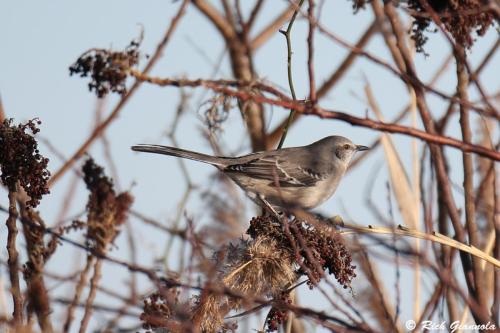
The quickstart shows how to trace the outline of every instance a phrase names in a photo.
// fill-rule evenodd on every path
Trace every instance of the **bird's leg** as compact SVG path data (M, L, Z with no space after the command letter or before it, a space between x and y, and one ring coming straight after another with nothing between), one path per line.
M265 197L259 194L258 193L257 197L263 208L269 213L281 221L283 217L283 213L276 211L272 206L265 198Z

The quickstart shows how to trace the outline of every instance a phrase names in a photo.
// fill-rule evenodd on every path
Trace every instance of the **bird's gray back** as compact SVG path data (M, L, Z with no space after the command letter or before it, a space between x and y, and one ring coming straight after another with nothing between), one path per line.
M273 204L279 206L285 203L291 205L299 204L305 208L315 207L334 192L346 169L346 165L335 156L334 143L339 139L327 138L307 146L287 148L277 150L255 153L239 157L233 160L234 164L228 165L223 171L245 190L256 193L263 196Z

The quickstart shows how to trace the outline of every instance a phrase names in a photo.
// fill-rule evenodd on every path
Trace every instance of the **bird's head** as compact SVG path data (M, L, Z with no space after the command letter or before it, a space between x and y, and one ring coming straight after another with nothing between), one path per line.
M344 163L347 164L349 163L352 157L357 151L362 151L370 149L366 146L358 145L354 144L351 140L341 136L331 136L330 139L330 143L333 148L334 153L336 158L337 158Z

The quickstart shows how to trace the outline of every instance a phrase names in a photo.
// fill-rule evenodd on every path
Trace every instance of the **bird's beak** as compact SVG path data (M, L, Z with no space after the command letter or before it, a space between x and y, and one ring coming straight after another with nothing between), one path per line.
M361 145L357 145L356 148L357 151L362 151L369 150L370 148L366 146Z

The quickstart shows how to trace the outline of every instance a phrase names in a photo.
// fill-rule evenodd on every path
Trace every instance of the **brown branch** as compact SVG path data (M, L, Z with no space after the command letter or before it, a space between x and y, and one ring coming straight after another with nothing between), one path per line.
M375 312L380 312L380 315L375 316L380 325L387 331L396 332L400 332L397 323L394 318L395 312L393 306L387 298L388 293L384 289L379 278L374 269L368 254L364 249L359 252L359 260L361 265L361 269L368 280L370 286L372 286L371 290L373 293L373 304Z
M99 281L101 277L102 263L102 259L96 259L93 268L94 272L92 277L90 281L90 288L88 296L85 304L85 308L84 315L81 321L81 325L78 333L85 333L86 330L91 317L93 307L92 306L95 299L96 294Z
M116 313L115 317L108 321L106 327L110 329L117 326L121 317L127 313L128 309L132 306L138 306L140 302L143 298L141 295L138 295L137 288L137 281L136 274L132 273L129 284L129 297L123 299L124 304ZM134 236L134 230L132 229L132 225L128 219L125 223L127 234L127 238L129 246L130 260L132 264L137 264L137 247ZM95 309L95 303L91 306ZM99 291L102 288L98 287Z
M277 32L282 25L290 19L293 14L296 5L291 4L279 15L257 34L257 36L251 41L250 46L252 50L256 50L259 48Z
M309 82L309 100L313 107L317 101L317 96L315 83L314 66L314 31L315 27L314 22L314 0L309 0L308 14L309 28L307 40L308 50L308 58L307 62L308 66Z
M222 6L224 10L225 16L226 19L229 24L230 27L236 31L236 21L233 13L230 7L228 0L221 0ZM215 12L216 15L219 15L217 14L219 13Z
M0 96L0 123L4 121L5 117L5 113L2 100L1 95Z
M111 314L121 313L122 316L126 316L136 320L139 318L140 314L141 313L128 311L120 308L110 307L112 306L101 304L93 304L92 307L94 311L99 311L113 313ZM55 298L54 301L55 302L62 304L66 306L72 304L72 300L64 298ZM79 303L75 306L79 308L84 308L86 304ZM114 328L116 328L115 325Z
M495 160L500 161L500 152L477 145L464 142L450 137L423 131L410 127L394 124L375 121L370 119L353 116L343 112L323 109L318 107L314 110L310 110L304 103L292 101L282 94L275 92L281 96L280 100L268 98L259 94L253 94L243 91L232 89L220 84L222 80L208 80L164 79L152 78L136 72L131 73L139 80L150 82L162 86L173 86L177 87L188 86L194 87L199 86L205 87L219 93L238 98L243 101L252 100L256 102L279 106L286 109L293 109L300 113L314 115L328 119L337 119L358 126L370 128L380 131L403 134L418 138L426 142L453 147L466 152L472 152L485 157ZM268 91L273 91L273 88L264 85L260 83L255 87L259 87ZM235 86L242 85L242 83L235 81L225 81Z
M221 34L225 40L231 40L236 36L236 32L233 26L229 23L227 19L222 16L213 6L204 0L192 0L193 5L203 14L204 14L217 29Z
M275 88L266 84L257 81L251 82L240 80L223 80L225 79L215 80L197 79L193 80L187 79L179 79L163 78L151 77L137 70L132 70L128 73L139 80L160 86L171 86L180 88L185 87L189 87L193 88L200 87L204 87L213 90L217 92L217 88L226 87L232 87L249 90L257 90L271 94L282 100L289 100L289 97Z
M500 44L500 36L496 41L494 45L492 47L476 70L471 75L471 77L478 77L481 72L491 59L496 52L498 51Z
M416 322L416 327L420 327L421 322L427 318L431 318L432 316L433 311L436 309L444 289L443 284L442 282L438 282L434 288L432 289L434 290L431 296L428 301L424 307L422 312L420 316Z
M493 178L494 206L493 210L495 214L492 214L495 233L495 240L494 255L496 258L500 258L500 209L499 190L499 186L497 186L499 179L497 172L493 172ZM493 278L494 290L493 303L491 309L492 317L496 318L497 327L499 327L500 323L500 269L496 269Z
M64 220L67 216L71 205L75 198L75 194L81 178L76 175L72 175L70 182L66 190L62 204L55 220L56 222L55 226L61 226L64 222Z
M433 134L405 126L375 121L365 118L360 118L341 112L325 110L320 109L316 112L321 118L336 119L344 121L356 126L360 126L386 132L403 134L418 138L429 143L444 145L456 148L465 152L473 152L478 154L495 160L500 161L500 152L499 152L480 146L463 142L453 138L436 134Z
M8 231L7 245L7 249L9 257L8 260L9 274L11 286L11 292L13 300L13 327L21 326L23 323L23 299L20 288L18 260L18 252L16 248L16 239L18 231L16 225L17 219L19 215L16 206L16 190L10 190L8 195L9 201L9 214L6 223Z
M264 0L257 0L257 1L254 7L253 7L248 20L246 23L247 28L250 30L252 27L256 19L262 8L262 6L264 2Z
M472 156L468 153L463 153L464 187L465 213L465 225L467 229L470 243L472 246L479 247L479 243L477 225L475 219L474 187L473 182L473 169ZM457 77L457 93L461 100L468 100L468 94L467 89L469 82L467 70L463 61L465 54L465 49L461 48L455 51L461 53L461 55L456 54L457 69L456 67ZM484 290L484 280L482 267L480 262L473 258L474 274L474 296L479 304L484 308L487 302ZM463 141L467 143L472 142L469 115L469 110L461 104L460 109L460 123Z
M142 81L136 81L128 91L123 96L108 117L92 131L91 135L87 139L77 150L65 164L58 170L54 174L49 181L49 186L51 186L62 177L67 170L77 161L80 159L93 143L117 117L130 98L139 87ZM190 0L183 0L178 11L172 20L163 38L158 45L155 52L143 70L144 73L148 73L153 67L163 54L164 49L170 40Z
M68 307L66 318L63 328L63 333L68 333L71 327L72 322L74 317L75 308L79 302L82 293L87 281L87 276L92 266L94 258L88 254L85 268L81 272L79 276L78 282L75 289L75 293L71 302Z
M386 26L386 19L382 5L379 1L372 1L371 3L375 15L380 25L386 45L390 51L393 59L400 71L405 72L406 66L402 57L401 52L398 48L393 33ZM440 217L439 221L441 221L440 225L440 231L445 232L441 227L446 222L446 205L443 199L442 191L441 190L442 186L440 184L438 188L440 208L439 211ZM448 304L448 309L450 314L450 318L457 318L451 314L456 313L453 311L455 302L454 301L454 295L447 291L445 291ZM444 247L442 252L445 253L444 258L448 258L450 252L448 248ZM453 102L451 102L449 110L452 111ZM443 66L440 68L444 70L447 66ZM410 84L408 89L411 89ZM420 320L424 319L422 316ZM447 59L451 59L451 55L450 57Z
M404 236L426 240L432 242L441 244L461 251L483 260L494 266L496 268L500 268L500 260L493 257L484 251L467 244L434 231L429 233L399 225L396 228L392 227L381 227L369 225L368 227L361 226L353 224L347 224L345 223L341 226L347 230L340 232L344 235L351 233L368 234L377 235L375 234L397 235Z
M495 43L490 49L477 68L470 76L478 77L492 58L498 49L500 45L500 38L498 38ZM456 109L454 108L455 104L452 100L450 102L444 116L436 122L436 130L440 133L444 133L444 130L450 118ZM449 56L452 57L452 55ZM469 83L470 86L470 80Z
M28 257L28 261L25 265L24 276L27 286L28 309L35 312L41 331L45 333L52 333L53 329L50 317L51 312L49 295L45 284L43 275L45 263L49 259L50 255L44 243L43 232L38 228L30 228L27 224L23 224L23 232L26 242L26 246ZM29 196L22 189L17 196L22 218L31 220L34 223L43 223L36 212L28 208L25 203L29 200Z

